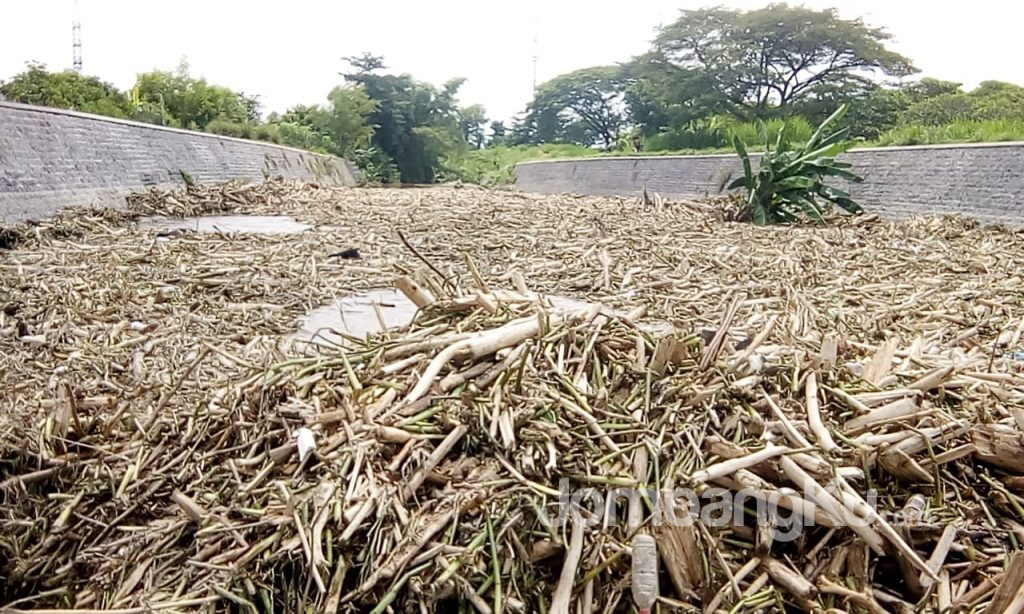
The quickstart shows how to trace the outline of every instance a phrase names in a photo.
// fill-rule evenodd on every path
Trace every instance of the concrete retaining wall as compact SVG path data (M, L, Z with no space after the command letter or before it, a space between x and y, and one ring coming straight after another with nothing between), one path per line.
M70 205L89 205L120 206L125 193L150 186L182 187L182 173L187 173L196 183L211 183L232 180L256 181L271 176L344 185L354 185L357 175L355 167L345 160L282 146L150 125L64 110L24 105L0 101L0 222L47 217Z
M843 156L866 181L847 186L856 200L870 211L893 216L932 213L939 214L958 213L972 216L986 222L1024 225L1024 142L990 144L880 148L852 150ZM575 193L597 195L638 195L644 187L665 197L682 198L718 194L723 178L729 175L738 176L742 172L737 156L727 155L685 156L608 157L525 162L516 165L516 186L525 191L548 193Z

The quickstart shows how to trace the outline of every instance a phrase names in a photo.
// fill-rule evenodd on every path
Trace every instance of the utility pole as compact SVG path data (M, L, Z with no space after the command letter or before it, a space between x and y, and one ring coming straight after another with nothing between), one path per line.
M537 83L538 50L538 37L537 30L538 24L537 20L534 20L533 50L532 61L532 91L536 93Z
M83 64L82 57L81 26L78 14L78 0L75 0L73 11L72 36L73 60L73 67L76 72L81 73Z

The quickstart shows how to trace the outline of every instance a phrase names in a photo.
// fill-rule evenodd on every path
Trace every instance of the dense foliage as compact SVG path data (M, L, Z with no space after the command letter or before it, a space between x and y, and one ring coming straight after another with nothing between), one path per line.
M539 86L523 120L516 129L516 139L534 142L573 142L584 145L599 144L606 149L613 147L627 122L626 111L623 98L624 74L619 66L603 66L579 70L555 78Z
M487 186L506 184L514 182L514 170L517 163L530 160L565 158L574 158L599 155L600 151L596 149L573 144L562 144L547 143L538 145L527 145L511 146L499 144L480 149L460 149L447 153L441 160L440 179L447 181L460 181Z
M388 156L397 166L401 181L412 183L432 182L436 179L441 156L447 151L465 144L464 135L472 132L463 128L455 96L464 79L451 79L439 89L427 83L415 80L411 75L380 74L385 68L381 57L365 54L359 57L346 58L354 71L343 75L346 81L362 88L375 106L368 116L368 121L373 128L370 145Z
M68 70L52 73L46 71L45 65L37 63L29 63L26 70L7 81L0 83L0 95L11 101L37 105L79 110L79 111L123 118L131 115L129 99L112 85L101 81L97 77L83 76L76 72Z
M162 123L187 129L203 129L214 120L220 120L239 123L258 120L260 115L258 99L220 86L207 83L205 79L191 77L187 63L182 61L174 72L154 71L138 75L133 92L133 101L150 112L157 112Z
M645 152L727 149L737 133L747 146L761 147L753 142L760 121L773 131L784 125L799 131L798 140L845 102L852 109L841 121L852 137L889 143L905 140L930 142L934 139L986 140L992 133L1007 139L1007 129L1019 129L1015 121L1024 119L1024 88L1009 83L987 82L968 93L957 83L928 78L915 81L905 79L916 71L910 60L885 48L890 35L859 20L841 19L834 10L817 11L800 6L777 4L748 12L719 8L680 11L679 19L660 29L649 51L619 65L580 69L542 84L524 113L514 123L506 140L512 144L571 143L612 151L631 147L632 137L623 145L623 136L638 137ZM965 122L999 122L997 129L994 124L965 126ZM1016 131L1014 138L1024 138L1024 132Z
M908 59L885 49L883 43L890 37L881 30L867 27L861 20L841 20L834 9L819 11L776 3L761 9L745 12L719 8L682 11L678 20L662 29L656 39L653 53L666 65L679 71L684 87L700 91L713 110L731 113L745 119L762 118L769 114L810 103L832 92L852 93L871 86L873 74L901 77L915 71Z

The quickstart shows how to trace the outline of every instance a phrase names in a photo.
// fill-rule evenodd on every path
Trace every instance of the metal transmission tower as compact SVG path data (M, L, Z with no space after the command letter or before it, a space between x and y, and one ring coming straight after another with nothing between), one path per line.
M539 56L538 55L538 20L534 19L533 24L533 31L532 68L532 91L536 93L537 81L537 68Z
M77 72L81 73L83 64L82 57L81 26L78 15L78 1L74 2L74 11L72 27L73 68Z
M532 59L532 89L536 92L537 82L537 71L538 57L536 49L537 49L537 36L535 35L533 40L534 52Z

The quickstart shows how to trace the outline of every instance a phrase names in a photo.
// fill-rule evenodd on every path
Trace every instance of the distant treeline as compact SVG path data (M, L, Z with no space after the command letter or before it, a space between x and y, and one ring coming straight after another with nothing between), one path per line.
M583 68L541 83L527 107L509 124L489 120L482 105L459 106L456 95L464 80L455 77L438 88L406 74L388 74L382 58L368 54L344 59L350 67L321 104L301 105L264 117L258 96L234 91L191 75L184 61L173 71L154 71L138 75L134 88L125 93L99 79L70 71L50 72L37 63L0 85L0 94L12 101L59 107L239 137L268 141L351 158L373 181L418 183L452 179L479 180L482 165L487 175L508 176L500 160L546 155L551 149L531 145L560 144L605 151L685 152L728 148L734 135L752 146L783 130L799 141L843 102L852 108L842 122L854 136L881 145L1024 139L1024 87L990 80L967 92L956 82L912 78L917 71L910 60L886 48L890 35L857 19L841 19L835 11L776 4L752 12L719 8L682 11L678 20L662 28L647 53L617 65ZM484 155L482 148L498 148L494 155Z

